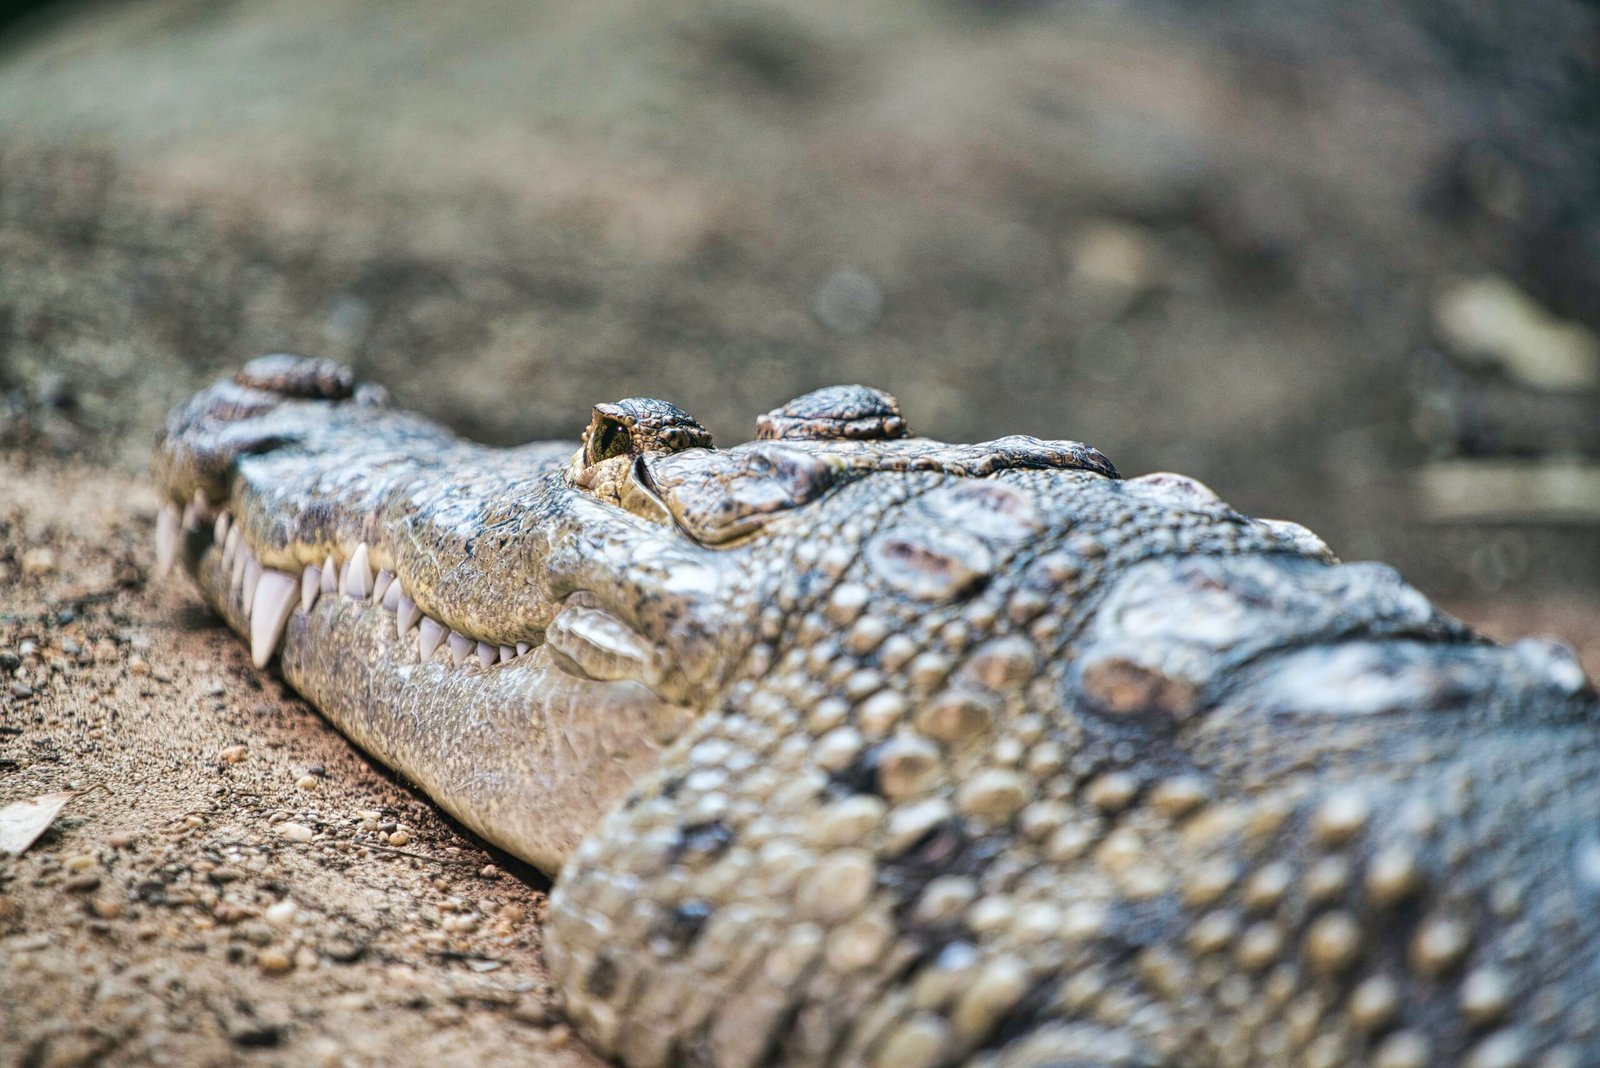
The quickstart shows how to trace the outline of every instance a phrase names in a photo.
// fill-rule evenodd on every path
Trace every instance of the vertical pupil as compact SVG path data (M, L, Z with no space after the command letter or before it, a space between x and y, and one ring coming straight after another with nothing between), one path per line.
M625 428L615 422L608 422L600 430L593 451L593 462L599 462L615 456L627 454L628 448L628 440Z

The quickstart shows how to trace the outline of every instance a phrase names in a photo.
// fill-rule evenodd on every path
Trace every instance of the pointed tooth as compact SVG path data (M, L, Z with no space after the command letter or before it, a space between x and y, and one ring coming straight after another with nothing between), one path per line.
M306 567L303 571L301 577L301 596L300 601L302 610L309 612L318 598L320 591L321 568L313 564Z
M498 656L498 650L496 646L483 642L478 642L476 648L478 659L484 668L488 668L497 662Z
M194 500L185 505L181 518L181 529L185 531L199 528L201 516L200 508Z
M389 575L389 579L385 584L384 590L380 595L375 592L375 596L379 599L383 607L390 612L397 612L400 600L403 596L401 585L388 571L380 573L380 581L384 575Z
M230 591L235 595L239 595L242 589L245 566L251 556L248 546L243 544L241 538L241 543L235 547L231 566L230 581Z
M366 542L361 542L347 564L343 578L343 589L345 596L355 599L366 599L372 594L374 578L369 561L369 552Z
M419 640L419 655L424 660L429 659L444 640L448 633L448 629L430 617L423 616L420 621Z
M253 554L246 554L243 572L242 591L242 607L244 612L247 616L252 612L255 596L263 571L261 566Z
M520 657L527 654L531 648L531 643L524 641L520 641L516 643L516 655Z
M233 524L228 531L224 540L223 559L223 566L225 570L231 570L237 554L238 547L242 537L240 524Z
M338 593L338 578L339 572L330 553L326 558L321 570L320 583L320 592L327 594Z
M475 644L472 640L461 634L452 630L449 635L448 642L451 657L457 666L461 665L474 650Z
M156 524L156 576L164 576L170 572L177 556L180 536L180 517L176 508L169 504L163 506L158 514Z
M423 616L412 600L402 594L397 598L396 613L396 619L397 637L403 638L410 629L416 625Z
M220 545L224 543L230 531L231 523L231 515L225 510L218 512L213 529L213 543Z
M498 650L499 661L503 663L512 661L518 655L514 647L501 645Z
M293 611L302 582L298 576L273 569L266 569L261 573L250 611L250 621L252 661L257 668L264 668L270 659L283 633L286 623Z
M371 596L374 602L381 603L383 598L392 582L394 577L392 572L386 569L380 569L374 580L371 591Z

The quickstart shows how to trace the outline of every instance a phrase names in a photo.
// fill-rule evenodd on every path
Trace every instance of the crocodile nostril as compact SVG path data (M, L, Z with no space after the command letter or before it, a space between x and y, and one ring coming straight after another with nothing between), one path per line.
M837 439L866 440L884 440L908 437L911 432L899 409L897 400L887 392L860 385L839 385L824 388L805 394L758 418L756 436L759 440Z

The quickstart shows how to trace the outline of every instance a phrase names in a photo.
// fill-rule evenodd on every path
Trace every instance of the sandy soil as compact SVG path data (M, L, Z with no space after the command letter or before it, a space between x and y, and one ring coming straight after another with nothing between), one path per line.
M156 501L151 487L80 466L33 466L13 456L0 464L0 803L64 789L79 791L49 831L20 858L0 857L0 1060L6 1065L155 1064L189 1065L596 1064L555 1017L542 966L539 930L546 880L465 834L394 776L364 758L273 677L252 670L243 645L201 606L184 578L150 582L150 533Z
M149 545L156 498L147 484L80 465L10 457L0 467L0 804L64 788L79 791L49 832L19 859L0 859L0 1063L61 1066L87 1064L597 1064L561 1023L542 971L539 930L546 880L463 833L396 777L367 760L272 676L251 669L243 645L200 605L185 579L151 582ZM1451 606L1498 637L1554 631L1578 647L1590 675L1600 674L1600 611L1575 600Z

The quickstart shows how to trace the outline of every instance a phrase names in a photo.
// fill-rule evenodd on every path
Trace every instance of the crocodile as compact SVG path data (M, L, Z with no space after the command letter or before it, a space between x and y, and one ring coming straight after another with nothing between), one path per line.
M818 390L760 418L754 440L726 449L673 404L637 398L596 405L582 441L493 449L458 439L335 363L277 355L256 360L173 410L152 462L165 499L156 527L159 564L189 569L208 604L336 727L479 834L554 876L545 927L547 962L569 1018L590 1045L625 1065L1315 1066L1573 1068L1600 1064L1600 707L1571 650L1554 641L1487 642L1379 563L1341 563L1303 526L1242 516L1199 482L1165 472L1127 479L1090 446L1018 436L963 446L914 436L892 396L856 385Z

